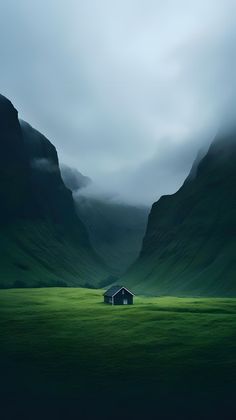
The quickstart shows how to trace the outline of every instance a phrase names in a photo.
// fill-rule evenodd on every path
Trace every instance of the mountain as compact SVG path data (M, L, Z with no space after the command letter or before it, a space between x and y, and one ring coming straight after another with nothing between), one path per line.
M125 272L128 268L136 259L141 249L142 241L146 227L149 209L146 207L141 207L119 203L107 198L98 197L96 198L85 196L82 192L76 195L75 201L78 215L85 225L88 231L92 245L96 251L110 268L113 275L118 277Z
M236 134L233 132L216 138L203 158L195 162L191 172L181 188L175 194L161 197L159 201L154 204L151 210L141 252L139 258L126 274L123 280L132 290L143 293L166 295L236 296L236 138Z
M60 164L60 169L62 178L64 182L68 189L72 191L78 191L78 190L86 187L92 183L92 181L89 177L85 176L82 174L76 169L70 167L64 164Z
M144 206L137 206L119 202L109 195L103 193L95 186L90 178L86 177L76 170L65 165L60 166L63 180L66 186L72 190L78 216L83 222L88 232L92 245L98 254L103 259L110 270L112 275L111 282L124 273L128 268L136 259L141 249L142 240L145 232L149 210L149 208ZM92 186L92 194L90 188Z
M61 177L56 149L47 138L23 121L19 121L17 111L9 100L0 95L0 195L1 199L0 214L0 287L11 287L69 285L98 285L106 279L109 273L105 265L93 250L85 226L77 215L71 191L65 186Z

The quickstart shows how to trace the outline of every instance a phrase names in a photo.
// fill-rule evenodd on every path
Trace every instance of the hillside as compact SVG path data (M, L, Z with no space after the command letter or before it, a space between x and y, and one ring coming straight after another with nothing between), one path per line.
M17 112L9 100L0 95L0 195L1 199L0 220L0 287L58 285L96 285L103 281L108 275L107 269L93 250L86 230L76 213L71 191L65 187L61 177L56 149L43 135L24 122L19 121Z
M216 137L205 157L193 165L193 169L181 188L175 194L163 197L153 205L150 215L141 253L137 261L128 272L124 278L124 282L138 292L154 294L185 295L236 296L236 260L235 256L236 242L236 133Z

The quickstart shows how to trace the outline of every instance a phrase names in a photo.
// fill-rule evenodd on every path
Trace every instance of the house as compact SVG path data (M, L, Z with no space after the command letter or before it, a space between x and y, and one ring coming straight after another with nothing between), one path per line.
M104 303L110 304L113 305L132 305L133 303L133 298L134 294L126 288L122 286L115 285L115 286L110 287L104 294Z

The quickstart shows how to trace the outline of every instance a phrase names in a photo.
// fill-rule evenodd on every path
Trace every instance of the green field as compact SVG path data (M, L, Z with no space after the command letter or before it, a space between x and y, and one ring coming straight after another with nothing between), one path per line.
M102 304L102 290L93 290L74 288L52 288L48 289L13 289L0 291L0 359L2 410L4 406L4 419L64 418L87 419L114 418L181 419L202 418L235 419L234 399L236 380L236 299L184 298L164 297L158 298L136 297L134 306L116 307Z

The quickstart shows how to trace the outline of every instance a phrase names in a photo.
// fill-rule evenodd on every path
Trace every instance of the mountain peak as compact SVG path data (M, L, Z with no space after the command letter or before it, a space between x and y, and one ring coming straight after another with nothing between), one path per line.
M18 113L14 106L10 100L4 96L0 94L0 109L1 115L8 113L13 113L15 115L19 114Z

